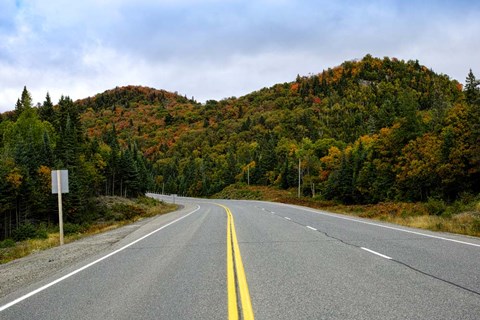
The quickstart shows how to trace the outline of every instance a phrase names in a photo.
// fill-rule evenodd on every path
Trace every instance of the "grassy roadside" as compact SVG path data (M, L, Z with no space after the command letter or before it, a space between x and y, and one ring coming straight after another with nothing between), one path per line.
M305 197L297 198L294 192L259 186L234 185L226 188L213 197L217 198L263 200L297 205L326 210L337 213L392 223L405 226L435 231L447 232L480 237L480 197L466 196L450 205L440 200L432 199L424 203L413 203L393 202L370 205L344 205L329 201L324 201Z
M64 242L69 243L85 237L111 230L140 220L145 218L167 213L175 210L177 206L172 204L168 204L151 198L143 197L135 199L129 199L118 197L100 197L95 199L97 211L95 214L95 220L92 222L79 224L65 223L64 228ZM59 231L54 227L43 227L39 230L36 230L35 237L16 242L10 239L0 242L0 264L6 263L13 260L26 256L32 253L54 247L59 245Z

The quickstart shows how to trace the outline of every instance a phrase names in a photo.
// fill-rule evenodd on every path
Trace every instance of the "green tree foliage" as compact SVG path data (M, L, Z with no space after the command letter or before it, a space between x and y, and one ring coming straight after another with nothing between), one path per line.
M28 91L25 85L20 98L19 100L18 98L15 108L15 113L16 117L18 117L22 114L24 110L27 110L32 108L32 100L31 95Z
M380 59L368 55L359 61L349 61L316 75L305 77L298 76L294 82L274 85L239 98L229 98L219 101L209 100L202 105L178 95L148 88L136 87L117 88L78 103L80 107L87 110L81 118L92 136L101 137L109 133L112 121L116 124L118 145L127 146L131 140L154 164L155 188L170 193L207 196L235 182L294 188L298 186L298 162L300 157L301 185L303 195L318 195L339 201L368 203L395 199L420 200L434 194L454 198L460 192L474 188L472 182L459 189L457 183L472 175L472 165L476 160L473 156L467 160L457 155L455 161L468 164L458 180L448 176L448 163L452 162L460 139L449 119L453 109L464 106L465 94L458 82L437 74L415 61L403 61L393 58ZM435 182L430 176L412 175L418 161L435 168ZM437 151L434 155L444 160L430 162L425 159L433 141ZM471 146L466 154L473 154L473 136L467 136ZM111 154L111 162L121 155L118 150ZM134 132L128 129L138 124L143 130ZM467 132L478 131L478 126L473 123ZM412 191L409 186L414 186L417 191Z
M416 61L404 61L393 58L376 58L368 55L360 60L347 62L314 75L297 77L293 82L274 85L238 98L233 97L201 104L177 94L145 87L121 87L75 102L65 96L53 107L48 94L43 105L32 109L29 94L22 93L17 112L0 116L1 179L2 211L7 212L5 226L37 214L30 208L39 207L40 191L46 185L39 180L52 168L68 168L75 181L71 186L72 193L66 196L69 220L80 220L87 207L87 199L98 194L133 196L152 190L194 196L209 196L236 182L293 189L300 183L303 196L314 196L349 203L371 203L396 200L415 201L434 197L454 201L460 194L480 192L480 117L478 82L472 72L468 74L465 89L456 81L434 72ZM32 194L30 201L19 201L27 194Z
M153 168L135 147L121 148L114 134L105 141L89 138L86 134L80 118L82 111L69 97L62 97L57 106L54 107L48 94L44 103L37 108L32 107L32 101L30 93L25 87L15 109L15 117L4 120L0 123L0 239L14 236L26 226L41 223L56 223L57 217L55 196L51 194L51 169L67 169L69 173L69 193L64 195L64 205L67 221L78 223L86 220L85 216L90 214L88 205L90 197L101 194L109 194L115 187L105 188L105 183L113 180L117 185L117 195L130 196L137 196L144 193L151 185ZM108 174L112 172L118 174L112 179ZM108 168L113 165L115 169Z
M51 100L49 93L48 94L47 92L46 97L44 102L38 109L39 118L44 121L52 121L53 118L54 120L55 115L54 106Z
M465 95L466 99L469 104L476 104L480 103L480 81L476 79L476 78L471 69L470 69L465 82Z

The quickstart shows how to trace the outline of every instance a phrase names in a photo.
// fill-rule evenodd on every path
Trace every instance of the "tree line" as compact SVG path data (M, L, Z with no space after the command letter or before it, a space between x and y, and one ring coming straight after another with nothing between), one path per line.
M63 96L55 107L47 96L44 103L33 107L27 89L23 92L14 112L0 116L0 179L2 234L7 237L15 227L27 221L55 221L55 198L50 195L50 169L65 168L70 169L71 191L67 196L68 219L75 221L83 219L93 212L91 198L97 195L135 196L148 190L192 196L210 196L235 183L262 185L295 190L300 186L301 195L347 203L374 203L386 201L425 201L432 198L452 201L464 194L477 195L480 191L480 84L470 69L464 85L442 74L437 74L416 61L405 61L392 58L376 58L369 55L360 60L347 62L316 75L299 76L293 81L261 89L239 98L234 97L200 103L177 94L150 88L132 86L112 89L87 99L75 101Z
M175 133L179 136L170 147L152 154L158 174L169 192L190 195L210 195L235 182L275 186L286 189L295 188L300 184L302 195L348 203L375 203L385 201L424 201L435 198L452 201L464 193L476 194L480 193L480 131L479 83L471 70L468 74L465 87L445 75L439 75L415 61L406 62L388 58L380 59L367 56L360 61L350 61L317 75L297 78L295 82L275 85L240 98L231 98L220 101L208 101L203 105L197 105L197 117L203 118L203 126L194 122L186 133ZM181 124L165 125L163 131L176 132ZM184 118L183 126L192 121Z
M51 169L67 169L69 173L69 193L64 195L64 204L65 218L67 222L78 223L87 222L95 216L95 208L92 198L99 195L113 195L132 197L144 193L153 183L150 165L134 143L122 147L118 142L115 126L102 137L90 138L86 135L84 127L81 122L81 109L68 97L62 96L55 107L52 102L48 93L43 104L33 105L31 95L25 87L15 106L15 111L3 114L0 121L0 239L12 237L18 229L25 225L56 224L58 220L56 197L51 194Z

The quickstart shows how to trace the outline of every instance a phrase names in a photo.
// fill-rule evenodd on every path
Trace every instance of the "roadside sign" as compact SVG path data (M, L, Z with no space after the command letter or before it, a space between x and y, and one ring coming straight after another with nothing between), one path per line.
M57 179L58 175L57 171L60 171L60 179L61 193L69 193L68 174L68 170L52 170L51 172L52 186L52 194L57 194L58 192L58 183Z
M51 174L52 182L52 194L58 194L58 198L59 220L59 229L60 245L64 244L63 218L62 199L62 193L69 193L68 182L68 170L52 170Z

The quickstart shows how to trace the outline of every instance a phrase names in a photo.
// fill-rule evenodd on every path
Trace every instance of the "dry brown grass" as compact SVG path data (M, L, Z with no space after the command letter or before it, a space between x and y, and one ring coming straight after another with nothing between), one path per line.
M101 233L127 225L145 218L167 213L177 209L177 205L162 203L163 204L153 205L139 203L141 204L135 204L142 209L143 214L132 217L131 219L118 221L113 220L109 221L99 221L90 225L89 227L80 233L65 235L64 239L64 243L69 243L85 237ZM59 232L55 233L49 233L47 239L30 239L18 242L14 246L5 248L0 248L0 264L2 264L28 255L35 252L51 248L59 245L60 241ZM113 199L102 199L102 201L107 201L111 204L119 203L132 205L132 201L123 198L115 197L121 200ZM105 198L109 197L101 197Z
M422 203L381 203L373 205L363 205L347 206L343 205L323 206L322 209L344 214L377 220L396 224L404 226L436 231L453 233L480 237L480 214L475 212L465 212L449 216L443 216L429 215L427 210Z
M54 247L59 245L59 234L57 233L55 234L49 234L47 239L31 239L18 242L15 246L7 248L0 248L0 264L5 263L18 258L26 256L32 253ZM64 241L67 242L68 238Z
M297 205L326 210L333 212L392 223L405 226L435 231L447 232L480 237L480 202L473 205L474 211L461 213L448 216L438 216L429 214L428 209L424 203L415 203L393 202L383 203L368 205L343 205L328 201L315 200L311 198L305 197L297 198L295 191L281 190L269 187L239 185L241 186L230 186L226 194L231 198L242 199L243 194L249 198L255 194L255 199L278 202ZM217 195L221 197L222 193Z

